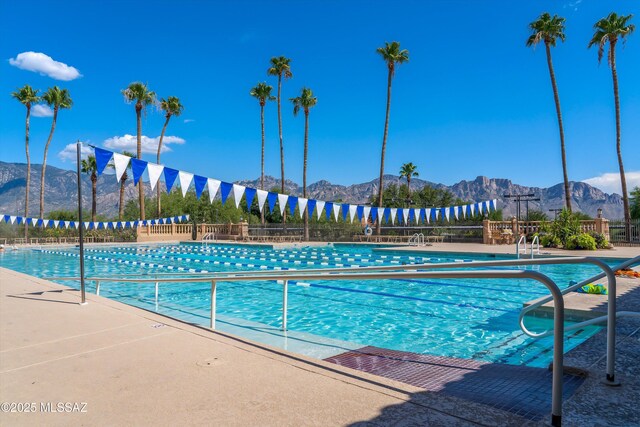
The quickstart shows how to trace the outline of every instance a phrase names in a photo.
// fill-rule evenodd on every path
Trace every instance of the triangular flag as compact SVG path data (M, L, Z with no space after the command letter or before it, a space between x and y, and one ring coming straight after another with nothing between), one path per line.
M287 201L289 197L288 195L282 194L277 194L277 197L281 215L284 215L284 212Z
M213 201L217 193L221 183L219 180L217 180L209 178L207 181L207 184L210 202L214 202Z
M321 217L322 212L325 207L325 201L316 200L316 208L318 221Z
M60 227L59 226L60 221L58 220L54 220L53 222L53 226L56 228Z
M185 197L192 180L193 180L194 174L182 171L179 171L179 174L178 174L183 197Z
M491 202L491 206L494 211L497 210L497 199L493 199Z
M311 219L312 218L314 210L315 210L317 202L315 199L308 199L307 205L308 215Z
M390 208L383 208L384 210L384 215L380 218L384 217L385 223L389 223L390 216L390 212L391 212Z
M32 225L35 226L42 226L42 222L44 222L40 219L35 218L31 218Z
M333 203L332 208L332 210L334 215L335 221L338 221L338 217L340 209L340 205L336 203Z
M450 209L444 208L443 208L445 213L446 221L449 222L450 218Z
M407 225L408 224L409 216L410 209L408 208L404 208L406 209L402 209L402 214L405 225Z
M267 197L268 203L269 208L270 212L273 212L275 208L275 205L278 199L278 195L277 193L269 192Z
M254 198L257 192L257 190L252 188L246 188L245 191L245 197L248 211L250 212L251 210L251 206Z
M197 199L200 199L201 196L205 186L207 185L207 178L202 176L195 175L193 179L194 179L194 185Z
M298 201L298 197L294 196L289 196L288 202L291 216L294 216L296 206L297 206Z
M171 168L165 167L163 173L164 171L164 176L165 180L166 188L167 193L170 193L175 181L178 176L179 171Z
M65 230L66 229L68 229L70 225L70 221L64 221Z
M450 214L448 215L455 217L456 221L458 219L458 215L457 210L455 207L450 207Z
M303 215L303 214L307 206L308 200L309 199L303 198L298 198L298 200L299 214L302 219Z
M232 185L232 186L234 197L236 208L238 208L246 187L241 185L235 184Z
M369 222L368 221L368 219L371 211L371 207L369 206L365 206L363 210L363 214L365 221Z
M10 216L10 220L11 224L15 224L14 223L16 219L16 216Z
M221 196L222 204L225 204L228 197L233 187L233 185L229 183L225 182L221 182L220 187Z
M147 166L148 173L151 187L151 190L154 190L159 178L162 173L164 169L164 165L159 165L152 163L148 163ZM141 172L140 177L142 174Z
M114 153L97 147L94 147L94 154L96 161L96 171L98 176L102 174L105 168L111 159Z
M385 208L379 207L377 208L376 209L377 215L381 222L385 214ZM388 222L388 215L386 221Z
M268 195L268 192L264 190L256 190L256 192L258 199L258 208L261 213Z
M437 222L438 216L438 210L437 208L433 208L432 210L431 208L431 218L434 223Z
M378 218L378 208L376 208L371 210L371 216L372 222L376 222Z
M348 207L350 222L352 223L356 214L356 213L358 206L349 204Z
M426 218L426 223L429 224L431 219L431 210L433 209L427 208L425 214L426 212L425 220Z
M364 206L357 206L356 210L356 214L360 222L362 222L362 220L364 213Z
M344 202L341 206L342 211L342 215L343 221L347 222L346 221L346 219L348 214L349 208L349 204L344 204Z
M326 202L325 205L325 209L326 219L329 220L331 219L331 213L333 212L333 208L334 204L331 202Z
M464 207L465 206L459 206L457 207L458 213L458 218L461 215L463 219L466 218L466 213Z
M472 216L476 215L475 214L475 208L474 204L469 204L471 205L468 205L470 209L471 215Z
M134 185L138 185L139 182L147 166L147 162L145 161L133 158L131 160L131 166L133 175ZM166 180L166 173L165 175L165 182Z
M391 220L391 224L394 224L395 222L396 217L397 213L397 208L391 208L390 210Z
M413 209L414 218L416 223L419 224L421 221L421 209L417 208L415 209Z
M120 182L121 177L125 172L128 166L131 159L129 156L124 155L116 153L113 153L114 166L116 174L117 182Z
M447 212L446 208L440 208L439 211L440 217L443 222L444 222L445 218L446 215L447 217Z

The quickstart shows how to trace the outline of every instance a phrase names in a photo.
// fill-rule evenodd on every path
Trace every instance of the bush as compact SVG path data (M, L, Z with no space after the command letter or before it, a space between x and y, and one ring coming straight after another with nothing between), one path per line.
M573 237L581 233L580 222L574 214L565 209L558 215L557 219L553 221L550 226L550 233L560 241L563 247L567 248L569 241Z
M590 232L589 235L594 238L594 239L596 243L596 247L599 249L608 249L609 247L609 243L606 238L604 234L595 232Z
M568 240L565 246L566 249L572 250L576 249L581 250L596 250L596 240L590 235L586 233L582 233L577 235L571 236Z
M555 236L554 235L546 234L547 235L542 235L540 239L540 242L543 247L552 248L557 248L561 243L559 239Z

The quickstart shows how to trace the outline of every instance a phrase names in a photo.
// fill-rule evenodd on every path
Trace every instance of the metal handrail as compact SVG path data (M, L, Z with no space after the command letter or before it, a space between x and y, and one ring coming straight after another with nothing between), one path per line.
M539 255L540 253L540 244L539 235L536 234L533 238L531 245L531 257L533 260L534 256L534 244L535 246L535 253Z
M401 279L441 278L474 278L533 279L545 285L551 293L554 301L554 333L552 387L552 411L551 422L553 426L561 426L562 401L563 369L564 302L562 293L556 283L545 275L534 271L520 270L490 271L450 271L428 272L421 271L387 272L331 275L323 274L304 274L299 271L286 271L286 276L283 280L283 312L282 329L287 330L287 308L288 280L368 280ZM87 277L86 280L116 282L156 283L156 296L159 282L211 282L211 316L210 323L211 329L215 329L217 289L217 282L266 281L278 280L271 275L256 274L248 276L205 277L154 279L140 278L136 279L99 277ZM76 277L49 278L55 280L80 280Z
M520 252L521 241L524 245L524 252L526 256L527 247L526 236L527 235L521 235L516 245L516 255L519 260L520 256L521 250Z
M209 232L211 233L207 233L202 237L201 242L205 245L203 246L207 247L207 241L210 241L215 240L215 233L213 232Z

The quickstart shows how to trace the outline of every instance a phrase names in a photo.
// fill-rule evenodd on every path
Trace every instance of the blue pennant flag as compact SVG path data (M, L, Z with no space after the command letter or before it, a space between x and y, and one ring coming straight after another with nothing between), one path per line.
M471 206L470 204L466 206L466 215L467 217L471 217L472 215L471 210Z
M495 200L491 200L490 203L490 210L495 210L493 211L497 210L496 202Z
M333 203L331 202L326 202L325 205L325 212L327 220L330 220L333 209Z
M437 208L432 208L431 211L431 221L435 223L437 220Z
M453 206L449 208L450 221L454 221L455 219L455 206L454 208Z
M107 223L107 228L110 229L114 229L114 227L112 223L110 222Z
M113 156L113 152L109 151L99 148L95 147L94 150L95 160L96 158L97 174L98 176L102 174L105 168Z
M75 221L70 221L69 226L69 228L75 228Z
M19 216L16 219L16 224L19 225L23 222L22 221L23 218Z
M389 222L390 212L391 214L390 208L385 208L384 211L384 217L385 223L387 223Z
M221 182L220 187L221 196L222 204L226 204L225 203L232 189L232 184L225 182Z
M256 189L247 187L245 190L245 197L247 205L247 209L251 212L251 206L254 198L256 194Z
M357 206L356 211L357 217L361 222L364 214L364 206Z
M117 228L123 228L123 223L121 222L117 222L116 227Z
M424 222L426 217L426 212L425 208L421 208L420 211L419 218L418 222Z
M195 189L197 199L200 199L203 190L207 183L207 178L202 176L194 175L194 179L193 177Z
M309 199L307 204L307 208L308 216L311 218L315 209L317 203L315 199Z
M179 172L180 171L166 167L164 169L164 174L167 193L171 193L170 192L173 186L178 175Z
M52 228L54 228L55 225L53 220L48 220L47 225L47 227Z
M143 174L147 166L148 162L135 158L131 158L131 166L133 174L134 185L137 185L140 181ZM166 181L166 174L165 179Z
M373 207L371 211L371 215L372 223L375 223L377 219L377 208L375 207Z
M38 219L36 223L37 228L38 227L42 227L43 225L43 219Z
M150 223L152 225L156 225L156 220L151 220Z
M9 223L10 221L10 216L8 215L4 215L3 218L6 223Z
M295 212L295 209L298 203L298 197L294 196L289 196L288 198L288 202L291 216L294 216Z
M347 216L349 212L349 204L345 204L347 203L341 205L342 213L342 217L345 222L347 217Z
M269 192L267 196L268 205L269 207L269 211L272 213L274 211L275 205L277 201L277 193Z
M446 208L441 208L440 211L441 221L444 222L446 221Z
M103 229L104 227L102 222L98 222L97 225L97 229Z
M409 212L409 223L413 221L419 222L415 220L415 214L414 209L410 209Z

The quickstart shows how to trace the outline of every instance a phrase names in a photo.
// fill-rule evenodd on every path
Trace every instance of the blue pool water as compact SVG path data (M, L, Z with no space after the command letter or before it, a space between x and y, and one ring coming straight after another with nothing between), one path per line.
M350 349L368 345L397 350L528 366L546 366L551 360L552 338L535 340L525 336L518 327L518 315L524 302L547 295L547 289L533 280L467 279L419 280L325 281L291 284L289 288L288 334L279 333L282 317L282 286L274 282L251 282L219 283L217 292L218 328L254 339L320 357L326 357ZM464 262L487 259L481 255L434 253L429 254L378 252L370 248L345 245L276 249L254 246L181 244L177 245L94 246L85 248L86 277L195 271L228 272L253 270L298 269L390 265L436 262ZM209 325L210 283L161 283L158 302L156 306L154 284L101 283L101 295L126 303L204 325ZM9 251L0 255L1 266L39 277L74 276L79 275L78 248ZM590 265L549 265L529 267L549 276L562 288L600 272L597 267ZM598 331L600 327L587 327L566 334L565 350L575 347ZM550 320L531 318L526 321L530 329L539 331L553 328ZM89 281L86 289L95 293L95 285ZM60 282L78 288L78 282Z

